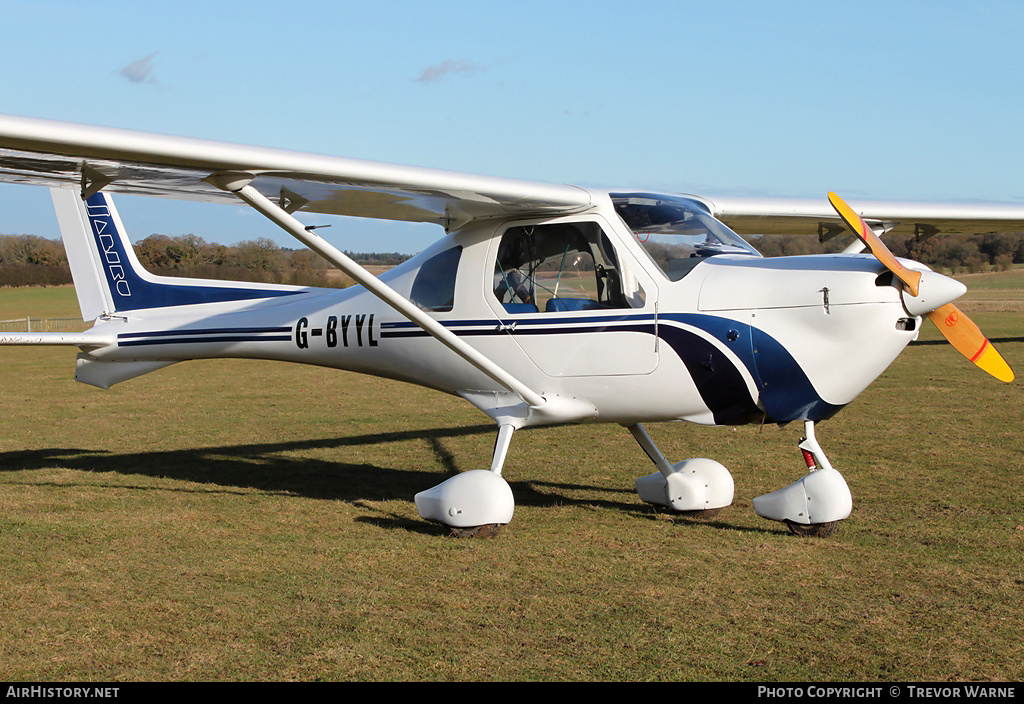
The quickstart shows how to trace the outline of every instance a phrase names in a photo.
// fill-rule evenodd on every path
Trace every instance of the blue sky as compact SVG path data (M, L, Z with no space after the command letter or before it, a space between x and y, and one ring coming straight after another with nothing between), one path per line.
M158 3L121 1L0 0L5 25L0 112L543 181L714 194L822 197L830 190L854 198L1024 202L1024 2L1012 1L713 2L468 2L221 1ZM192 233L223 244L267 235L289 247L297 244L245 208L124 197L117 201L132 236ZM339 218L322 234L342 249L415 252L441 233L435 227ZM0 232L59 236L47 193L42 189L1 186Z

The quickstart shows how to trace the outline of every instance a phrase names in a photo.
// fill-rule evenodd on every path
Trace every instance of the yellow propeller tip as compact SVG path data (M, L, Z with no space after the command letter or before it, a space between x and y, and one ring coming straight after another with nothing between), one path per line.
M986 339L986 343L979 354L973 361L980 368L999 380L1007 383L1012 382L1015 378L1014 373L1004 359Z

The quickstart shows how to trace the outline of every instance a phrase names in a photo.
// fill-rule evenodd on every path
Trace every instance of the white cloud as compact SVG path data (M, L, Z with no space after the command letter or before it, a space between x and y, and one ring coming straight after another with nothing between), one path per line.
M426 83L439 81L451 74L458 73L475 73L484 70L484 68L467 60L458 60L446 59L440 63L427 67L415 81Z
M144 57L131 62L122 68L119 73L128 80L134 83L157 83L156 79L153 77L154 65L154 59L158 52L154 52Z

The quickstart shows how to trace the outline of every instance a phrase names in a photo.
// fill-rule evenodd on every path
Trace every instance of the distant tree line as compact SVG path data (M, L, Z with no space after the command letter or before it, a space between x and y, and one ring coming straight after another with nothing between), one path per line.
M244 241L231 246L209 243L195 235L172 236L153 234L134 245L136 256L146 270L159 275L343 288L347 281L323 259L308 249L283 249L267 237ZM1015 264L1024 264L1024 233L965 236L940 235L918 242L913 236L887 236L882 238L895 255L920 261L934 268L955 274L1009 269ZM73 282L62 242L33 235L0 235L0 286L59 285ZM821 245L814 236L766 235L748 239L766 257L838 252L850 243L851 237L838 236ZM394 253L345 252L356 261L367 266L394 266L408 259L409 255Z
M57 285L72 283L71 275L63 245L60 241L48 239L33 235L18 235L14 236L0 236L0 286Z
M895 255L923 262L932 267L952 274L1007 270L1015 264L1024 263L1024 233L1014 234L960 235L938 235L919 242L912 236L883 236L883 241ZM765 257L839 252L852 241L852 236L837 236L821 245L815 236L768 235L750 238L750 242Z
M244 241L231 246L205 242L203 238L193 235L173 236L154 234L134 244L135 255L146 270L159 275L326 287L344 287L347 281L321 257L308 249L283 249L267 237ZM57 285L72 283L70 269L62 242L33 235L0 235L0 286ZM408 259L409 255L394 253L345 253L361 264L393 266Z
M393 252L387 253L371 253L349 252L344 253L361 265L395 266L409 259L410 255Z
M328 263L310 250L284 250L267 237L244 241L232 246L210 243L195 235L173 236L154 234L136 243L134 249L141 265L150 272L160 275L212 279L222 279L266 283L280 283L307 286L332 286L336 283L328 275Z

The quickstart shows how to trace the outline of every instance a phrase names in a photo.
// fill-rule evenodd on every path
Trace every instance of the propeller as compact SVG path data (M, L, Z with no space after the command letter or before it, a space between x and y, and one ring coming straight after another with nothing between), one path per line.
M1001 381L1012 382L1015 374L974 322L951 302L966 292L966 287L953 279L931 271L920 271L907 268L895 257L878 236L857 213L836 194L829 192L829 201L842 219L878 260L904 284L903 303L909 313L916 316L925 315L932 321L951 345L971 362Z

